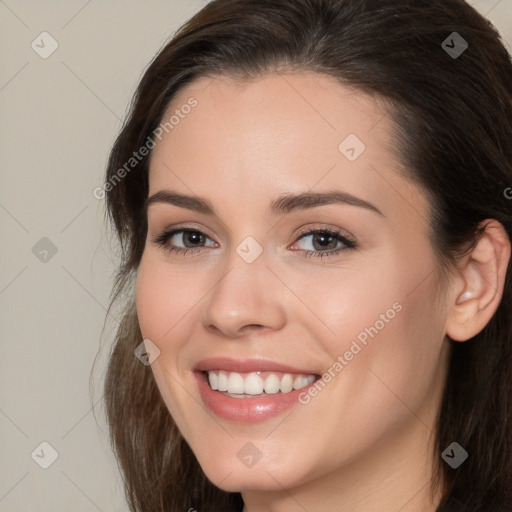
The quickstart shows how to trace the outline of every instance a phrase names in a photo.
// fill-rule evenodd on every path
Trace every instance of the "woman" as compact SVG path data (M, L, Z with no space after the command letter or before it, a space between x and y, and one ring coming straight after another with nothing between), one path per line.
M111 152L105 183L107 210L123 248L112 300L124 300L124 312L104 383L112 443L120 463L131 511L333 511L511 511L512 270L510 261L512 230L512 145L511 60L494 27L462 0L295 0L214 0L188 21L154 59L141 80L128 119Z

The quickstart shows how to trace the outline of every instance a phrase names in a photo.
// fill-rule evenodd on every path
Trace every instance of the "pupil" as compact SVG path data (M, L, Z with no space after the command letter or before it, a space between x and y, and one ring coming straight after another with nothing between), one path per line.
M332 235L325 233L321 234L316 235L318 242L319 240L320 248L324 248L328 247L331 242L334 241L334 245L336 244L336 240ZM319 247L314 247L317 248ZM335 247L330 247L333 248Z
M188 240L192 243L192 247L194 245L196 245L202 241L202 236L200 233L196 232L187 232L187 234Z

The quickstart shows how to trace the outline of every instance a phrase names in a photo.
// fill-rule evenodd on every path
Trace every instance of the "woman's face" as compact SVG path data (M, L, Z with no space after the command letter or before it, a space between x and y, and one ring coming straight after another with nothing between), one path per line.
M444 384L448 351L445 337L446 307L436 294L437 269L428 235L429 204L419 189L397 172L398 164L392 155L391 122L384 109L368 96L339 84L333 78L315 73L270 74L242 86L224 77L197 80L180 91L162 122L175 115L151 154L149 196L166 191L148 202L148 235L137 279L136 300L141 333L161 351L151 367L166 405L209 479L226 491L275 490L302 485L328 475L345 475L346 481L369 474L389 474L389 468L429 462L427 447ZM214 383L228 391L212 390L206 381L208 369Z

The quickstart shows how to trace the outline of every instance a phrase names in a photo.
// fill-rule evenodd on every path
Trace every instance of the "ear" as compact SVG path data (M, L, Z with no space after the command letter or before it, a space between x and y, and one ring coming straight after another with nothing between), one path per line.
M446 333L453 341L466 341L479 333L487 324L497 309L501 299L505 282L506 272L511 253L511 242L502 224L494 219L487 219L478 226L483 229L474 248L459 261L450 293L446 329Z

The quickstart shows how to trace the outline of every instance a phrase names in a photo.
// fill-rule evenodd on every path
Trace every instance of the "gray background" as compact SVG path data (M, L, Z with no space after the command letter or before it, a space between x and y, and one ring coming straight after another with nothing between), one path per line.
M43 512L127 511L118 470L109 446L102 406L101 382L116 320L111 321L101 336L114 271L115 251L103 222L103 201L95 198L92 190L101 185L108 152L117 134L142 71L154 55L178 27L204 5L206 0L128 1L99 0L63 1L0 1L0 130L1 185L0 190L0 224L2 228L2 247L0 267L0 302L3 357L0 361L0 511ZM512 0L475 0L470 2L496 25L510 48L512 41ZM49 36L37 37L46 30L58 44L57 50L45 60L39 55L52 49ZM59 455L46 470L39 466L52 462L52 449L40 443L48 442ZM97 352L98 356L90 393L89 376Z

